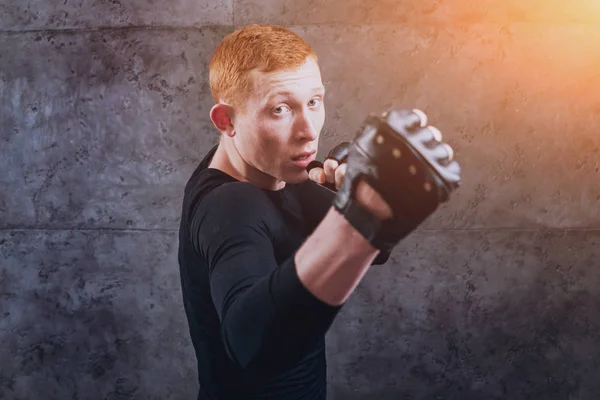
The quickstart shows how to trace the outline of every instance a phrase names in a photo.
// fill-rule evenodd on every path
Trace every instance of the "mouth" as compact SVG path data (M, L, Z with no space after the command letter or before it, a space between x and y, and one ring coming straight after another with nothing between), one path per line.
M310 151L312 152L305 152L298 155L292 158L293 161L303 161L308 159L312 157L315 153L315 151Z
M312 151L310 152L306 152L299 154L292 158L292 162L298 167L302 169L306 169L308 166L315 158L316 151Z

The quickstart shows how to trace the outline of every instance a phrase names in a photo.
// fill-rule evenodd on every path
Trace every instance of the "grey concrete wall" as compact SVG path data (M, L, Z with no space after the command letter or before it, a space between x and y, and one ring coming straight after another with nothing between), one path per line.
M255 0L146 2L92 1L51 3L40 0L0 4L0 253L0 399L193 399L196 389L194 360L181 303L176 261L177 227L183 185L196 163L218 138L207 116L211 105L206 66L217 43L235 27L256 21L286 25L305 37L320 55L328 91L326 124L321 143L321 157L333 144L350 138L365 114L391 107L421 107L454 147L464 170L464 186L441 210L397 248L388 264L371 270L328 334L330 399L596 399L600 397L600 133L600 7L592 1L465 1L259 1Z

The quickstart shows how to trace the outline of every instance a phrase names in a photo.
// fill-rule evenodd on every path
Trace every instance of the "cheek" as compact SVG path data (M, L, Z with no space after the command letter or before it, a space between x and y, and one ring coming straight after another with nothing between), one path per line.
M325 109L324 104L319 111L314 113L314 117L312 119L314 129L318 131L320 133L321 130L324 125L325 119Z
M284 145L280 137L274 132L270 132L261 137L260 149L261 153L265 155L269 158L273 159L282 154Z
M262 125L252 136L252 141L251 145L253 149L253 153L257 156L256 162L259 164L266 165L278 163L278 158L285 153L285 146L282 139L282 133L275 127Z

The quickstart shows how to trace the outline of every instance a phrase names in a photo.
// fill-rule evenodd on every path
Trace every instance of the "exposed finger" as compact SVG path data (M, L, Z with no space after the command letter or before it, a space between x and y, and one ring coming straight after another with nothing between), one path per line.
M455 161L454 161L449 164L449 165L445 167L451 174L457 175L461 173L461 169L459 164Z
M446 157L448 161L452 161L454 158L454 152L453 148L449 145L445 143L443 145L447 154L446 153L445 159Z
M442 134L436 127L428 126L419 130L412 136L414 139L424 143L434 140L440 142L441 142L442 138Z
M425 127L427 124L428 119L427 116L422 110L418 109L413 109L412 111L419 116L421 123L421 127Z
M334 183L335 181L335 171L338 167L338 163L336 160L332 159L327 159L324 163L324 170L326 177L326 181L330 183Z
M347 164L343 162L335 171L335 181L336 189L340 188L347 169Z
M427 129L430 130L435 140L441 142L442 140L442 134L439 129L433 126L428 126Z
M320 184L324 184L326 181L326 177L323 168L317 167L315 167L309 171L309 178L313 181Z
M429 150L432 155L434 158L442 160L443 159L448 161L449 162L453 160L454 154L452 147L445 143L443 143L430 150Z

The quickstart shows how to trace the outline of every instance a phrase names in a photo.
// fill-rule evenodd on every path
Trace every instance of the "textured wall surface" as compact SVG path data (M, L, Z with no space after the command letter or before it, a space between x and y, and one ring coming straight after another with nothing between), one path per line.
M318 53L327 90L327 119L321 141L321 156L338 141L350 139L365 114L393 107L420 107L454 148L464 170L464 184L454 198L397 248L387 265L370 270L328 334L330 399L338 400L369 399L596 399L600 397L600 181L600 7L596 1L478 1L455 0L300 1L89 1L52 3L38 0L0 4L0 184L0 383L0 399L193 399L196 391L195 364L180 297L176 255L180 200L187 176L218 137L207 116L212 103L208 83L208 60L219 41L236 27L256 21L286 25L306 38Z

